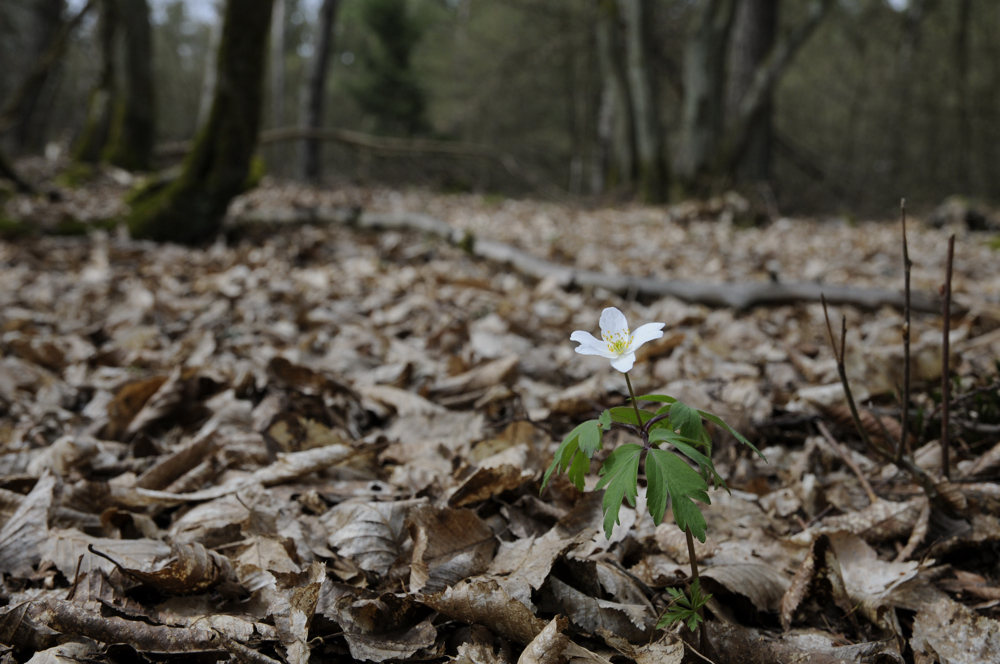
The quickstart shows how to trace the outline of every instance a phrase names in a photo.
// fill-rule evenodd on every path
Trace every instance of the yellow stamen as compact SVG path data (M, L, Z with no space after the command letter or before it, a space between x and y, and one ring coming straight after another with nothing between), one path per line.
M602 336L606 343L609 351L621 355L628 347L632 340L632 336L627 328L622 332L617 332L613 334L610 332L602 332Z

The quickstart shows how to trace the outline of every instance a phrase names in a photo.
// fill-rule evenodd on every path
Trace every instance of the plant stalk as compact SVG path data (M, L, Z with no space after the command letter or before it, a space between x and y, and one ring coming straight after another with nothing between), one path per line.
M909 421L908 416L910 393L910 374L911 308L910 304L911 292L911 271L912 263L909 258L906 231L906 214L905 197L900 204L901 210L904 272L904 325L903 334L904 356L904 368L903 391L901 409L901 432L900 439L896 453L896 464L899 465L905 453L912 456L907 435Z
M943 330L942 353L942 375L941 379L942 391L942 414L940 443L942 455L942 476L950 480L950 455L949 432L950 369L949 365L950 343L950 309L952 289L953 260L955 237L953 233L949 238L946 268L946 280L943 286Z
M643 436L644 440L647 436L645 434L645 428L642 421L635 394L629 378L628 373L624 373L630 396L632 400L632 404L636 415L638 427L642 430L644 434Z

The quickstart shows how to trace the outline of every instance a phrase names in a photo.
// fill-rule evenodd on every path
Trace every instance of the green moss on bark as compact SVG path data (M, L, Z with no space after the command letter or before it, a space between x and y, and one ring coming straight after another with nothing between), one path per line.
M133 236L192 244L208 240L220 230L223 217L232 198L245 190L256 145L261 109L265 53L273 0L243 0L227 3L218 61L218 84L209 118L187 158L181 176L161 191L135 203L127 222Z

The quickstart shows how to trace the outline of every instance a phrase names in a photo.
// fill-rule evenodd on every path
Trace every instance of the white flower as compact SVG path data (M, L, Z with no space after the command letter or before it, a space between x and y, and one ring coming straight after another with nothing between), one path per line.
M644 343L662 337L664 323L649 323L641 326L635 332L630 333L626 318L618 308L610 307L601 312L600 325L603 341L584 331L574 331L570 338L580 344L574 351L583 355L597 355L611 360L611 365L620 372L627 373L633 366L635 359L635 351Z

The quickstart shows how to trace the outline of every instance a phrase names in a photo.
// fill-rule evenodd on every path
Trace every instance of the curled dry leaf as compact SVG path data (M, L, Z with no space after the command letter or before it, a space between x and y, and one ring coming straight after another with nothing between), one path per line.
M48 535L48 514L53 501L53 490L56 484L56 478L47 472L36 483L33 489L23 500L16 511L0 530L0 572L27 576L31 572L30 568L40 560L42 553L42 547Z
M463 509L437 508L426 504L416 506L410 513L406 521L406 526L414 542L409 591L431 593L438 592L465 579L485 572L489 566L497 545L493 530L472 511Z
M511 465L504 464L494 467L482 467L478 469L460 485L448 499L448 504L453 507L461 507L485 500L491 497L519 487L533 478L535 474L533 471L520 468Z
M387 593L377 594L363 589L328 583L322 590L317 611L336 622L344 632L351 654L355 659L379 662L410 657L422 649L432 647L436 641L437 631L428 619L421 620L421 615L427 613L427 609L415 603L410 595Z
M825 518L817 524L792 537L791 541L801 545L808 545L818 534L843 531L855 534L870 543L877 543L909 536L918 522L924 503L923 497L917 497L905 502L897 502L880 500L857 512Z
M181 544L175 543L172 549L174 556L166 565L153 571L145 571L125 566L95 548L93 544L88 545L88 551L111 560L122 573L165 594L172 595L185 595L206 592L225 581L235 581L235 576L229 559L214 551L208 550L201 543L196 542L189 544Z
M422 597L421 601L428 606L451 618L470 624L482 624L498 635L522 645L530 643L545 627L545 623L534 615L524 604L509 595L496 580L485 578L473 578L464 581L439 593Z
M587 632L594 634L603 629L633 642L647 640L652 630L654 616L645 604L621 604L591 597L573 588L553 576L549 578L547 586L549 592L546 596L547 603L544 607L568 616L572 622Z
M767 565L748 563L712 565L701 571L701 576L716 581L730 591L747 597L759 611L779 611L782 599L790 586L790 580L779 570Z
M518 664L561 664L564 660L563 652L569 643L569 638L562 633L568 628L568 619L558 616L550 621L545 627L525 648L518 660Z
M74 529L52 529L44 548L44 559L51 561L67 579L73 579L78 571L84 575L93 570L99 569L110 573L118 563L135 569L149 569L155 560L170 555L171 548L162 541L144 538L138 539L122 539L96 538ZM89 551L90 546L113 557L114 561Z
M340 554L353 560L361 569L381 575L385 575L403 550L403 545L409 537L405 525L406 517L413 508L426 502L423 498L415 500L391 502L347 501L332 508L320 518L330 535L327 543Z
M500 547L488 570L491 575L522 578L535 590L541 588L548 576L552 566L558 557L571 547L578 543L577 539L562 539L553 530L540 538L530 537L510 542L501 542Z

